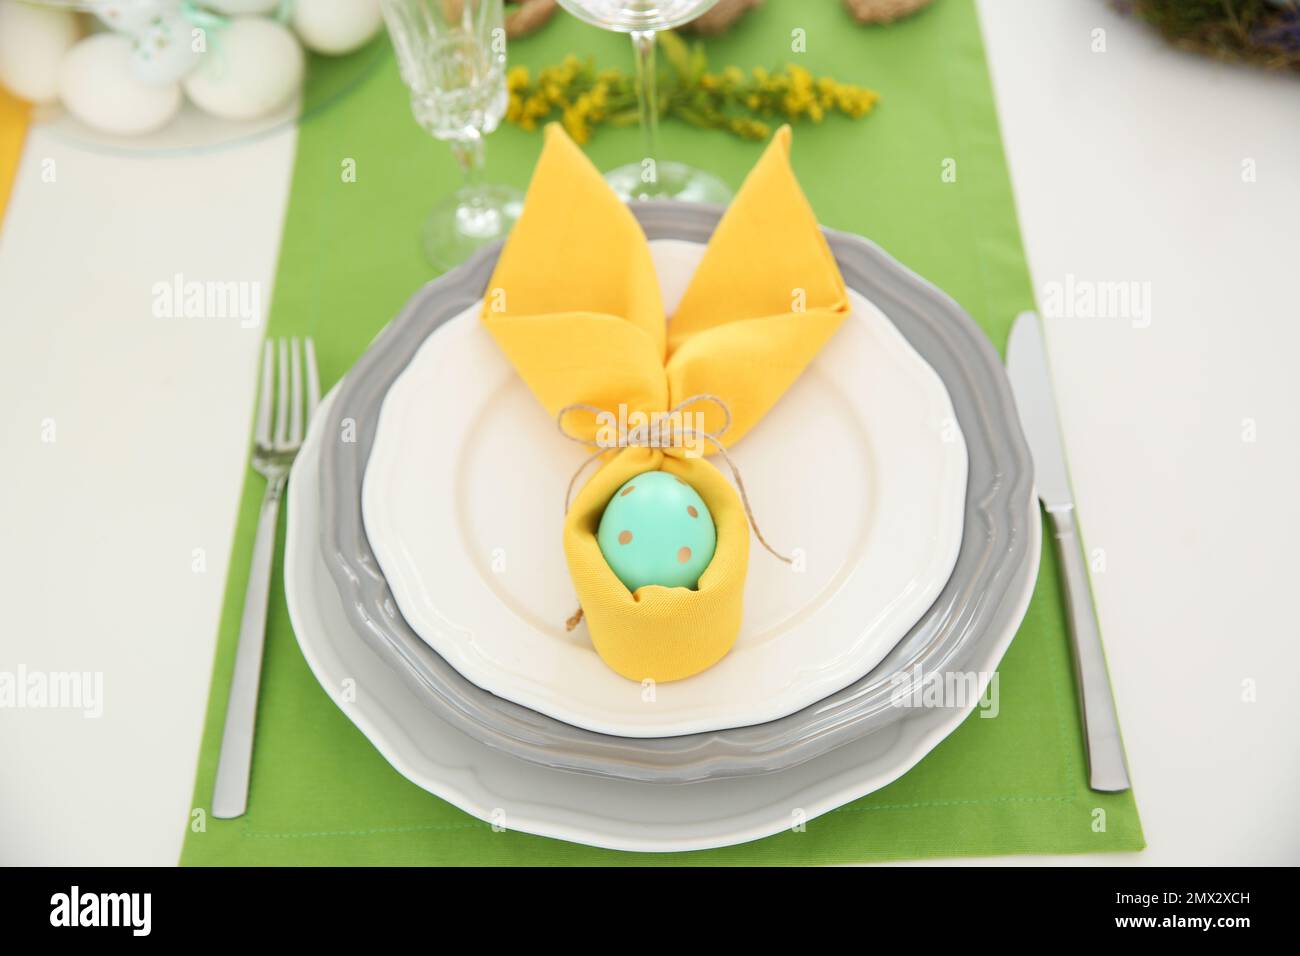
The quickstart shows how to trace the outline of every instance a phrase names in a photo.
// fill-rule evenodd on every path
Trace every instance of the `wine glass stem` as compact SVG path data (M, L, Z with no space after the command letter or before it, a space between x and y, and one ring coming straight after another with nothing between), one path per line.
M643 157L641 163L641 178L645 193L653 193L657 191L658 178L657 174L658 136L657 132L658 110L655 59L656 36L654 31L634 31L630 34L635 54L640 122L643 139Z
M477 129L467 129L464 138L452 140L451 145L452 152L461 170L466 191L476 192L483 182L484 154L484 146L483 137Z
M458 231L467 236L480 237L495 235L500 229L499 213L490 200L483 184L484 156L484 138L478 129L467 129L463 137L451 141L451 150L463 174L463 186L457 196L456 221Z

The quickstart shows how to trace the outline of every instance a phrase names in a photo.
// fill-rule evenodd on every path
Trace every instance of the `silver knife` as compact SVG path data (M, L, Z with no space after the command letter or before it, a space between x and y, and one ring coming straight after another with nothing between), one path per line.
M1131 788L1117 717L1089 581L1077 532L1074 504L1059 427L1056 405L1040 323L1035 312L1024 312L1017 317L1010 334L1006 360L1012 388L1034 463L1036 490L1053 528L1061 564L1089 766L1090 785L1093 790L1115 792Z

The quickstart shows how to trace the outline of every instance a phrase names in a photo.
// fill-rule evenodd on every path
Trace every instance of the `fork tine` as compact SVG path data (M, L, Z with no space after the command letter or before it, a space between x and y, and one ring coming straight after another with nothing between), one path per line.
M314 340L309 335L305 340L307 386L307 417L308 423L314 415L320 400L320 389L318 368L314 344Z
M271 340L267 340L264 345L260 387L259 391L256 424L255 441L259 446L269 448L271 441L271 414L273 375L273 344Z
M282 338L277 340L278 344L278 381L275 422L275 447L280 450L285 447L287 440L289 402L288 397L289 380L288 369L288 352L287 341Z
M299 339L295 336L290 341L291 373L291 396L290 403L291 413L288 442L291 447L296 448L300 445L302 438L304 397L301 349Z

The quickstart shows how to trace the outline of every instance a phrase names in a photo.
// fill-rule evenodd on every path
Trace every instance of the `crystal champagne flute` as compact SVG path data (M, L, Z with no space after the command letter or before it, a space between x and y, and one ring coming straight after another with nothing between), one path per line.
M460 263L481 246L506 236L522 208L522 194L513 188L483 181L484 138L499 125L507 105L505 75L506 45L503 0L382 0L382 9L416 121L434 137L448 142L465 178L462 187L432 210L423 226L422 247L429 262L442 271Z

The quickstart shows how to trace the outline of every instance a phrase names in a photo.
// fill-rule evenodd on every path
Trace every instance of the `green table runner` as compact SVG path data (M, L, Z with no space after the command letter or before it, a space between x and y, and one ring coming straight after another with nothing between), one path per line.
M492 828L400 778L316 683L297 647L279 585L271 598L249 813L231 822L193 813L182 854L182 864L405 864L832 863L954 855L1134 850L1144 845L1133 796L1089 792L1055 557L1046 541L1041 573L1024 625L1000 667L1000 714L994 719L969 719L907 775L888 787L787 833L738 847L676 855L620 854ZM918 16L887 28L859 28L834 0L798 3L772 0L723 37L708 42L712 65L779 66L789 61L879 90L884 100L869 118L797 126L792 159L811 203L827 226L864 234L955 297L1002 349L1013 315L1035 305L1020 240L973 0L940 0ZM429 139L411 119L404 90L391 59L345 99L303 123L268 328L271 334L311 334L316 338L325 386L338 380L413 291L432 276L416 245L426 208L456 186L458 175L446 146ZM262 482L249 474L239 510L193 805L209 806ZM628 41L560 15L540 33L510 45L511 62L539 68L576 50L603 65L631 66ZM707 168L737 186L763 146L669 121L662 125L662 154ZM524 186L540 148L540 136L504 127L488 140L490 177ZM640 155L637 130L600 130L587 149L598 166L606 169ZM803 29L807 52L791 53L792 30Z

